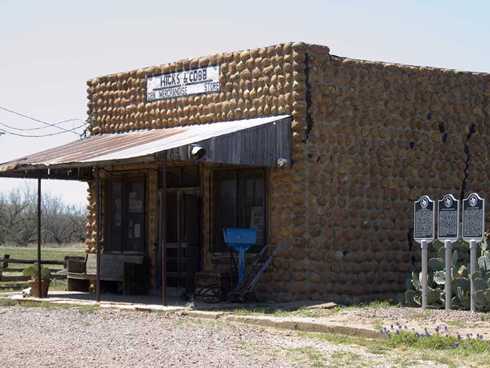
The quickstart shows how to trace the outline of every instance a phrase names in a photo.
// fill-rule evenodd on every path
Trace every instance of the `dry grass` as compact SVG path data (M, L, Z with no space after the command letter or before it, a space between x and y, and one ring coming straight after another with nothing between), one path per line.
M84 245L80 243L62 246L54 246L50 244L46 245L42 245L41 254L43 259L58 260L63 260L65 256L81 256L85 255ZM31 245L26 247L14 246L2 246L0 248L0 259L7 253L11 258L22 259L37 259L37 246Z

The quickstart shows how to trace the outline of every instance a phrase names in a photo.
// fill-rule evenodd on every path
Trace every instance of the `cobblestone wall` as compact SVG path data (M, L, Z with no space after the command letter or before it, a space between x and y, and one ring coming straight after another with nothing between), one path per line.
M271 189L270 238L273 243L300 243L304 232L304 177L302 168L304 160L304 129L303 124L306 105L304 99L304 44L289 43L265 48L220 54L207 57L183 60L174 63L96 78L88 82L88 111L91 134L122 132L140 129L159 128L180 125L197 124L291 113L293 117L293 151L294 169L274 170L271 174ZM221 92L145 103L145 76L182 70L220 64ZM203 166L203 246L203 267L212 268L215 260L208 253L210 238L209 182L210 178L209 169ZM94 202L92 198L89 208L89 224L88 232L93 235L87 241L88 250L94 251ZM294 264L295 252L289 249L277 262L287 265ZM279 289L282 296L290 297L293 289L283 283ZM287 278L290 272L288 266L281 269L281 277ZM276 290L277 283L264 282Z
M423 193L439 200L444 193L452 192L458 197L471 191L477 191L489 199L488 177L490 93L490 75L355 60L328 55L328 50L311 46L308 50L307 75L311 99L309 132L306 144L307 208L307 263L310 295L314 298L342 299L346 296L362 299L395 293L403 289L406 273L416 264L420 252L418 244L411 242L412 214L412 202Z
M304 299L330 299L345 301L390 295L403 289L406 272L417 263L419 247L410 240L412 201L422 194L430 194L435 200L448 191L458 195L476 190L488 198L487 173L489 122L490 79L488 75L347 59L331 55L326 47L301 44L284 44L272 47L221 54L97 78L88 82L90 129L92 134L126 131L285 114L293 115L293 166L289 169L271 169L268 176L269 204L269 243L288 245L261 281L259 291L269 298L281 300ZM145 76L217 64L221 67L221 92L145 103ZM204 246L209 250L211 206L209 201L211 168L204 167L202 171ZM88 247L93 252L94 215L92 200L89 208ZM216 261L204 248L203 261L204 268L212 268ZM155 228L156 219L149 226Z

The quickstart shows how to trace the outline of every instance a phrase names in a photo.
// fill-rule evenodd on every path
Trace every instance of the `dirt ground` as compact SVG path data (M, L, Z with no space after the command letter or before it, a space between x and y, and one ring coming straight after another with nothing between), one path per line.
M477 336L481 336L485 339L490 340L490 314L486 313L472 313L468 311L461 311L455 310L449 311L433 309L423 310L419 308L387 307L389 308L354 308L341 311L335 319L341 322L350 321L363 326L370 326L374 328L383 328L390 329L397 326L420 333L424 332L446 334L455 336L459 335L464 337L469 336L473 337Z
M318 309L307 309L303 308L287 313L271 313L279 318L296 319L328 325L336 325L378 331L385 329L389 331L404 330L419 333L425 333L467 337L480 337L490 341L490 313L472 313L468 311L454 310L448 311L436 309L427 309L392 306L384 303L379 304L373 303L372 305L342 308Z
M0 361L2 367L170 367L364 367L447 367L443 360L422 354L382 349L379 345L359 344L332 336L328 338L284 330L254 327L243 324L191 318L174 313L140 312L83 307L78 308L5 306L0 308Z

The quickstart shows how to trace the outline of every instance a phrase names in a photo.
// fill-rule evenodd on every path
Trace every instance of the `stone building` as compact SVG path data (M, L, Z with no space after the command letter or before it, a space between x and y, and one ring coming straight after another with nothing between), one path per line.
M99 77L88 82L88 111L90 137L66 146L3 164L0 176L86 180L89 184L89 213L86 244L88 253L95 253L99 242L102 256L116 254L127 258L143 256L146 290L158 291L162 285L194 287L201 277L223 280L232 270L230 253L223 243L223 227L256 227L258 242L251 254L269 243L268 252L283 244L257 286L260 295L277 300L331 299L339 301L360 300L390 296L404 289L406 275L417 263L419 248L412 240L412 202L423 193L439 199L445 192L460 196L472 190L487 196L489 147L490 75L486 74L358 60L332 55L327 47L300 43L288 43L264 48L213 55ZM101 262L101 274L111 280L109 268L121 269L120 261ZM96 210L96 181L99 185L99 217ZM161 278L162 267L167 277Z

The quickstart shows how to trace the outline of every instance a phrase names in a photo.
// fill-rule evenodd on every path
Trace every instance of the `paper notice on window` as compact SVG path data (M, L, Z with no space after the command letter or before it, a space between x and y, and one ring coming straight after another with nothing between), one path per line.
M265 225L264 212L264 208L260 206L260 207L251 207L250 227L256 229L257 235L257 244L263 244L264 242L264 229Z
M128 211L131 213L141 213L143 210L143 201L138 199L137 194L136 192L130 192L129 195L129 200Z
M141 237L141 228L140 224L135 224L134 227L134 238L137 239Z

